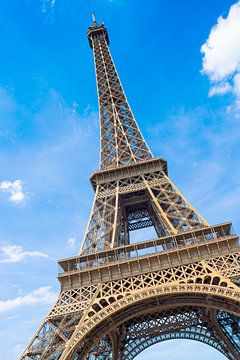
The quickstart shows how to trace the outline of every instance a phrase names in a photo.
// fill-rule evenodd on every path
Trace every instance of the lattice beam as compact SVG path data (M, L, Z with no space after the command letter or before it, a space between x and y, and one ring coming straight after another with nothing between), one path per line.
M152 158L152 154L145 141L135 120L125 95L108 47L108 39L107 32L103 25L98 26L89 27L88 36L92 49L93 47L97 81L99 105L100 111L101 137L101 168L107 168L125 165L131 163Z

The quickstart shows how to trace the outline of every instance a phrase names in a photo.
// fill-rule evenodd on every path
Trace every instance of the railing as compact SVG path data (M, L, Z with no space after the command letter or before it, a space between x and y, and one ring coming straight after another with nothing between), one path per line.
M158 253L162 253L191 247L211 242L229 237L237 237L233 232L232 223L224 223L224 224L208 227L201 228L179 234L142 242L94 253L81 255L76 257L60 260L58 261L59 269L59 275L66 273L86 270L119 262L124 262L141 257Z

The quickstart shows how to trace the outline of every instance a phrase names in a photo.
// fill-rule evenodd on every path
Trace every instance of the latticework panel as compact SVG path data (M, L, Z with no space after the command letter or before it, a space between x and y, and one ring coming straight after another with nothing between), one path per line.
M132 360L143 351L147 348L157 343L173 339L187 339L201 342L214 348L226 356L230 360L237 360L240 349L239 342L240 331L232 325L240 321L238 318L225 311L212 311L205 307L183 306L178 306L162 311L159 308L147 309L137 315L133 314L127 321L115 324L115 328L110 331L109 335L104 335L101 340L98 340L85 358L88 360ZM74 360L82 360L81 353L75 355ZM228 337L228 333L233 336ZM224 335L227 331L227 337Z
M213 270L207 261L203 261L182 266L175 267L152 272L137 276L130 276L123 279L103 283L90 307L82 320L76 328L71 340L71 344L64 352L61 359L68 359L67 355L84 339L85 335L99 328L101 322L117 313L126 309L131 305L141 303L147 299L165 296L174 296L174 294L184 294L186 303L189 298L189 294L199 294L198 296L206 295L210 299L211 296L215 296L225 302L232 301L240 303L240 293L239 288L226 277L223 277L222 274ZM222 306L216 302L215 306ZM235 312L239 315L239 310Z
M227 356L228 352L228 348L226 343L222 337L219 334L214 324L210 319L206 308L197 308L190 306L185 306L158 312L149 312L131 319L126 322L119 328L121 349L119 351L119 359L126 360L132 360L141 352L148 347L159 342L174 339L188 339L202 342L215 348Z
M139 229L154 226L156 233L156 237L160 237L179 233L209 225L205 221L190 204L164 173L159 171L151 173L135 176L98 185L96 189L96 193L90 219L82 246L81 253L88 253L95 252L129 244L130 232Z
M30 359L33 360L45 360L43 359L55 360L59 359L65 347L67 342L71 337L80 320L88 308L97 291L97 286L88 286L75 289L67 290L61 293L56 303L52 308L44 321L37 331L29 346L24 353L21 359L26 360Z
M60 315L73 313L77 312L82 313L87 309L91 300L95 294L97 290L97 286L96 285L92 285L92 286L83 287L64 291L60 294L58 299L56 303L51 310L48 316L49 318L53 318Z
M101 26L90 28L89 37L94 53L95 66L96 72L100 113L101 137L101 168L109 168L128 164L143 160L150 159L152 155L137 125L130 108L125 95L108 47L108 43L106 35L106 29Z
M177 310L175 318L169 312L167 317L167 313L158 320L159 325L162 321L169 326L167 332L150 332L141 333L141 328L145 322L143 317L142 325L136 325L141 336L137 338L126 337L121 340L125 346L122 353L123 359L132 359L132 355L137 353L144 348L144 337L147 345L172 338L188 338L202 341L216 348L225 353L225 349L216 334L210 331L203 319L203 313L189 310L189 306L193 300L189 303L190 295L197 297L207 296L209 304L204 300L205 307L210 306L210 297L215 297L214 305L217 309L221 309L223 303L226 310L233 310L235 317L239 316L239 305L231 308L230 303L240 303L240 291L238 286L231 282L232 274L231 270L233 262L239 262L239 252L232 256L230 263L227 255L206 261L202 261L146 273L136 276L129 276L112 281L103 282L97 286L93 285L64 291L60 295L59 299L38 331L22 359L45 359L64 360L81 359L89 355L89 359L93 359L96 352L96 344L101 338L99 334L94 334L96 328L103 335L111 335L110 331L118 324L113 321L108 324L104 322L119 313L125 314L129 306L134 306L129 313L136 316L140 315L137 304L141 304L150 299L157 299L158 306L174 306L173 296L180 296L182 306L186 304L189 314ZM213 263L220 264L225 262L226 275L224 276L214 267ZM104 341L101 346L103 359L108 359L110 353ZM161 297L170 296L171 301L160 301ZM238 359L229 355L228 359ZM235 275L237 269L233 268L233 272ZM91 334L91 340L86 336ZM240 275L240 266L237 274ZM190 315L195 317L189 320ZM177 327L180 322L182 327ZM200 322L195 321L198 317Z
M222 330L232 345L239 357L240 359L240 318L229 313L225 311L218 311L217 314L217 319L220 326Z
M55 360L59 359L66 346L67 341L70 339L82 315L82 311L61 316L57 316L53 318L47 318L40 327L35 335L33 340L29 346L25 351L21 359L26 360Z
M109 335L105 336L100 340L98 340L85 358L88 360L132 360L143 351L147 348L157 343L173 339L185 339L199 341L216 349L222 353L230 360L236 360L240 350L239 341L240 331L232 325L240 321L239 318L232 316L230 313L222 311L218 312L209 310L207 307L181 306L173 307L163 311L154 308L151 310L147 308L142 312L137 315L133 314L127 321L115 324L115 328L110 331ZM77 360L83 359L80 354L73 358ZM227 338L225 334L227 328Z
M86 360L112 360L112 344L111 339L109 336L105 336L97 342L97 344L93 347L89 353L86 358ZM80 355L75 359L78 360L82 360L81 355Z

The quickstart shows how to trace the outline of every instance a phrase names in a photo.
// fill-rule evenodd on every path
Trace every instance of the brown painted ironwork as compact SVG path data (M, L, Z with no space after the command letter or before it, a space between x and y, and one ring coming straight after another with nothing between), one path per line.
M103 24L98 25L94 15L93 24L88 31L88 39L94 55L100 113L101 148L100 167L90 178L95 194L93 205L85 235L79 255L75 257L59 261L59 279L61 286L61 291L58 299L46 317L20 359L99 360L132 360L144 349L158 342L173 339L192 339L208 344L223 353L230 360L240 359L240 288L240 251L238 237L232 230L231 223L210 226L185 198L168 177L167 162L161 158L154 158L140 131L129 106L109 50L109 39L107 30ZM143 234L140 242L132 242L132 233L147 228L152 228L155 232L154 239L148 239Z

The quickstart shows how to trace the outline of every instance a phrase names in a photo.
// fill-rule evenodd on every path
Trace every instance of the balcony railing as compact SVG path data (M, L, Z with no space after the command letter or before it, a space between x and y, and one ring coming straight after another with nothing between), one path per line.
M148 255L167 252L201 245L205 243L214 242L219 239L223 240L225 238L232 238L237 236L233 231L231 222L218 225L206 227L174 235L132 244L125 246L94 253L81 255L76 257L64 259L58 261L59 269L59 275L66 273L78 272L119 262L124 262L142 257Z

